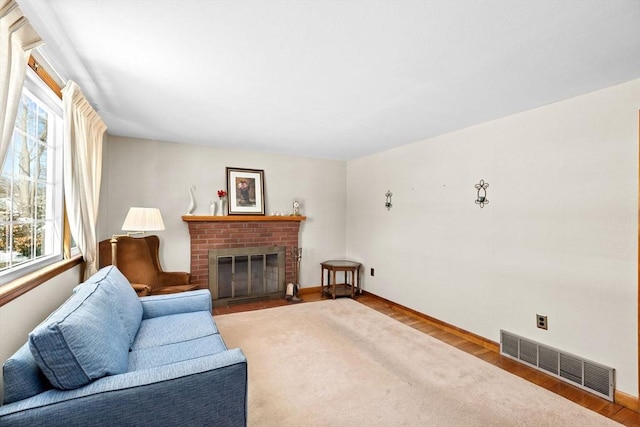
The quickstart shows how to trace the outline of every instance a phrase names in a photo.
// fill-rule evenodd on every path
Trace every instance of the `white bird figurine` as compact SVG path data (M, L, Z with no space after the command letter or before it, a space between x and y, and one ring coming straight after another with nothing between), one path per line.
M187 212L185 215L193 215L193 212L196 206L195 197L194 195L196 187L192 185L189 189L190 201Z

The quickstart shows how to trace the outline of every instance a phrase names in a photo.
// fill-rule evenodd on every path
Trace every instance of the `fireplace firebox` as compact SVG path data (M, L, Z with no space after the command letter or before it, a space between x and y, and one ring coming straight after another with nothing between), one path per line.
M223 306L255 300L282 298L285 290L285 246L268 246L264 247L214 249L208 250L209 264L209 288L211 292L214 306Z

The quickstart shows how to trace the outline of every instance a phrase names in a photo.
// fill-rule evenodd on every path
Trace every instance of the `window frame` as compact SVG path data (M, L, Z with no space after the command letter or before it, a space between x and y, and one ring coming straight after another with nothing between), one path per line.
M29 97L34 98L38 101L38 105L44 107L55 120L51 125L54 135L50 145L53 149L54 158L50 164L53 169L51 182L53 186L52 201L52 211L53 215L49 217L53 222L51 225L54 236L54 245L52 253L20 264L0 272L0 287L5 285L25 275L62 260L64 255L64 239L65 235L64 212L63 163L63 108L61 100L39 76L32 68L27 67L22 93L26 93Z
M76 246L72 246L72 241L70 229L66 214L66 205L63 199L63 246L62 261L57 262L53 261L46 265L34 271L30 272L23 271L24 274L12 281L0 284L0 307L17 298L23 294L43 284L52 278L78 265L84 264L84 260L80 252ZM35 58L33 54L28 58L28 66L45 84L58 99L62 100L62 90L60 85ZM34 54L39 53L35 49Z

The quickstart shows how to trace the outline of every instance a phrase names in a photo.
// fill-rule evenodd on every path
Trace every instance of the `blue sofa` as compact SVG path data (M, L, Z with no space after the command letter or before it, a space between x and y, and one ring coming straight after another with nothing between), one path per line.
M3 365L4 399L0 411L0 426L205 426L245 426L247 422L247 360L240 349L228 349L219 334L211 313L211 297L208 289L139 298L127 280L117 268L108 265L76 288L70 298L30 333L28 341Z

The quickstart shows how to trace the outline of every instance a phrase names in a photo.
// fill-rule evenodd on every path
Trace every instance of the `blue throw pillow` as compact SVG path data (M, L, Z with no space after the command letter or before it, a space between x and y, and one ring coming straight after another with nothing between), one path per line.
M119 301L113 299L106 290L96 284L84 284L59 308L29 334L29 348L39 367L53 386L60 389L75 389L101 377L126 372L130 344L129 337L116 307Z
M129 345L132 345L140 326L143 314L143 308L138 296L126 277L114 266L110 265L103 268L76 289L79 289L84 286L92 286L96 285L102 287L113 301L129 337Z

